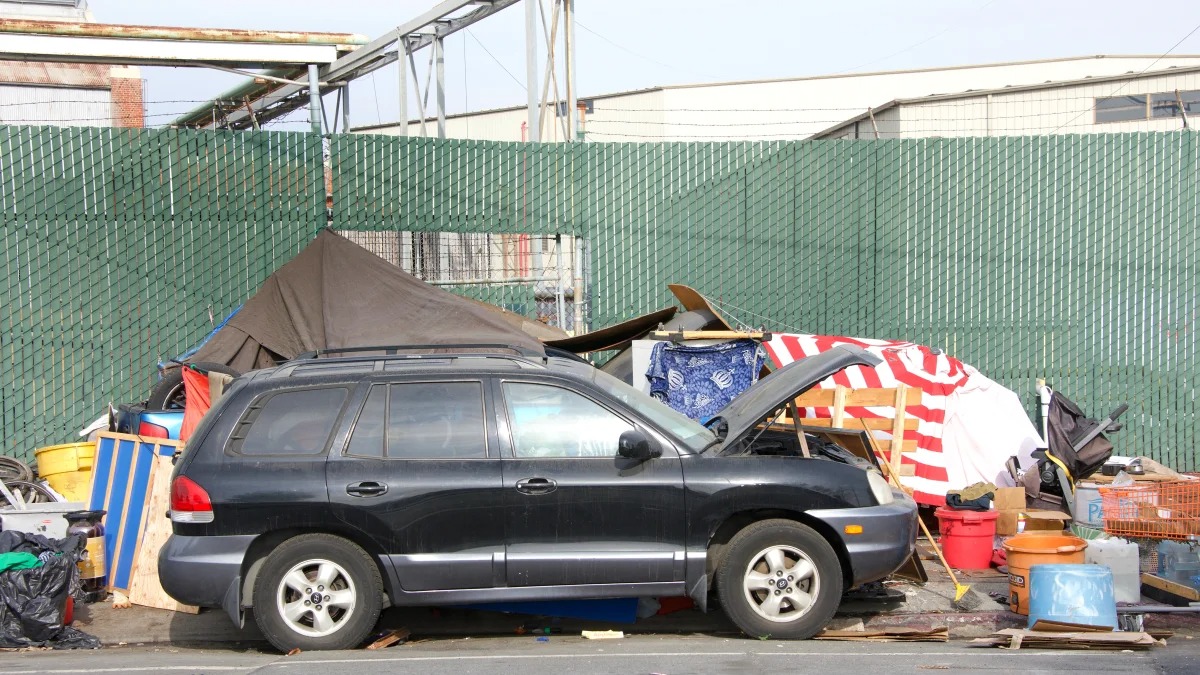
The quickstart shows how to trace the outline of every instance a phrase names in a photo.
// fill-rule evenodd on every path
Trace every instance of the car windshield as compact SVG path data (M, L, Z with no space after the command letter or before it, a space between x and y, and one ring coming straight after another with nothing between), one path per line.
M715 434L698 422L678 412L649 395L598 369L593 369L593 380L600 388L646 417L678 438L693 452L700 453L716 439Z

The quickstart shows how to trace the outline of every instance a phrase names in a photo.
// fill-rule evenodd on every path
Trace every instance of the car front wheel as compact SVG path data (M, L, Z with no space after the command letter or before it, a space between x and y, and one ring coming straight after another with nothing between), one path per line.
M717 589L722 607L734 623L749 636L788 639L807 639L825 627L837 609L843 589L842 570L834 550L822 536L807 526L793 521L777 519L757 522L743 529L731 540L717 571Z
M377 622L381 611L382 582L377 566L365 551L351 542L331 535L315 534L296 537L283 543L268 556L256 580L253 595L256 622L270 643L283 652L296 648L304 650L329 650L354 648L363 642Z

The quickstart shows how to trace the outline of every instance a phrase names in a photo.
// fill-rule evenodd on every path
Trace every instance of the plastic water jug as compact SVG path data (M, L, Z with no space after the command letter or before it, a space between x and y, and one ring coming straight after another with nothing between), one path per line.
M1187 585L1200 590L1200 584L1195 583L1191 578L1200 574L1200 546L1194 546L1187 543L1171 541L1162 541L1157 548L1158 558L1158 576L1182 584Z
M1075 488L1074 521L1086 526L1098 528L1103 528L1102 500L1099 490L1100 484L1081 481Z
M1121 538L1091 540L1085 552L1085 563L1107 566L1113 573L1114 593L1116 602L1136 604L1141 601L1139 549L1137 545Z

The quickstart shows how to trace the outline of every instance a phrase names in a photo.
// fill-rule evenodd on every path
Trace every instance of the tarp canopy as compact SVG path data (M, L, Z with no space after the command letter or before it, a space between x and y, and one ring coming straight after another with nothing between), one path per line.
M769 356L779 366L844 345L855 345L881 357L884 362L874 368L850 367L821 382L818 387L891 388L901 384L922 390L920 405L907 407L906 414L919 420L916 432L906 432L906 439L916 441L916 451L902 455L902 463L914 466L914 475L901 475L900 482L911 490L917 503L938 506L945 505L945 493L983 480L1004 488L1015 484L1006 467L1006 460L1015 455L1021 467L1033 466L1032 452L1046 445L1031 422L1017 394L943 351L905 341L802 334L776 334L767 346ZM891 406L871 407L848 406L844 411L848 419L869 419L895 416ZM801 408L801 417L830 417L829 408Z
M510 312L429 285L336 233L325 229L300 253L269 276L255 295L188 360L224 363L241 371L267 367L316 349L412 344L447 345L471 343L505 344L543 353L541 340L565 337L565 333Z

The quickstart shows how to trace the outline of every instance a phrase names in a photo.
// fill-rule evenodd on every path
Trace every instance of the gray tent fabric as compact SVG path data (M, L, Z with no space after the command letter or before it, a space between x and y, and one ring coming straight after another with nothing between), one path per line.
M235 316L189 359L223 363L242 371L267 367L314 349L413 344L448 345L471 343L500 343L544 353L541 342L529 332L540 333L551 339L561 332L492 306L456 295L425 283L334 232L324 229L304 250L273 273Z

